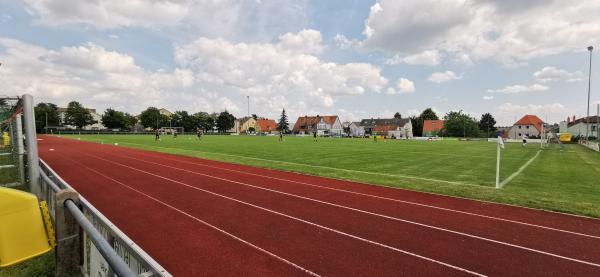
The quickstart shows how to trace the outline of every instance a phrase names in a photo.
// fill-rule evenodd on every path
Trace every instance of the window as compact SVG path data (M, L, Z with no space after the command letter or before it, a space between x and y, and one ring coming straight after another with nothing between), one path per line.
M521 132L520 134L519 132L518 136L522 136Z
M530 126L526 126L526 129L529 129Z
M518 128L521 129L523 127L519 125Z

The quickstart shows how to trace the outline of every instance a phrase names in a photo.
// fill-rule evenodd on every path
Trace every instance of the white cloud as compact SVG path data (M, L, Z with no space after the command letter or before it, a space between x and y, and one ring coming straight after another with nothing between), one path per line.
M545 91L549 89L549 87L539 84L534 84L532 85L516 85L506 86L505 88L499 89L488 89L487 92L492 93L514 94L528 92L534 92Z
M395 88L391 87L387 89L386 93L390 95L403 94L407 94L414 93L416 89L413 81L404 78L400 78L397 83L396 87Z
M278 46L283 50L290 51L294 53L309 54L318 54L322 52L323 47L321 43L322 41L321 33L318 31L310 29L308 30L305 29L297 33L287 33L279 37L279 41Z
M539 82L553 82L557 81L576 82L583 80L583 74L581 71L569 72L565 70L550 66L551 67L545 67L540 70L535 72L532 76Z
M534 58L574 51L584 51L586 45L597 45L600 41L600 2L592 0L543 1L455 0L442 1L428 0L378 0L371 8L369 16L365 22L363 33L366 37L362 43L368 48L383 50L392 55L405 56L420 53L426 50L437 50L457 61L472 61L491 59L506 65L515 65Z
M337 34L334 38L334 42L337 47L343 50L351 49L360 47L360 42L356 39L349 39L345 36L342 34Z
M493 100L494 98L494 96L483 96L482 99L485 100Z
M384 63L393 65L397 64L404 63L412 65L420 65L435 66L440 64L442 56L438 50L427 50L416 54L403 57L400 57L400 55L395 55Z
M308 26L307 9L307 0L256 1L232 0L157 0L150 1L140 0L123 1L116 0L72 1L60 0L26 0L26 9L35 19L38 24L56 27L68 26L89 27L103 30L130 27L141 27L155 29L166 29L161 35L192 39L202 36L214 38L221 38L238 41L244 39L267 41L280 34L303 27Z
M463 75L458 75L452 71L447 71L443 72L435 72L428 77L428 81L435 83L440 83L447 82L453 80L461 79Z
M570 110L561 103L535 104L522 104L504 103L499 106L494 114L500 125L511 125L518 119L527 114L532 114L536 115L545 121L552 122L557 122L563 119Z

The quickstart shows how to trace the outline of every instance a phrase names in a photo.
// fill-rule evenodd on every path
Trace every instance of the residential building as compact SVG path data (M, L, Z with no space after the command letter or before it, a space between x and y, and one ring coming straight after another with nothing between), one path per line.
M168 110L164 108L160 108L159 111L159 112L161 115L165 115L169 117L170 117L174 114Z
M257 123L256 132L259 133L271 134L278 133L277 126L277 122L276 124L275 120L262 118L257 120Z
M294 134L311 134L315 132L320 136L341 136L343 133L343 127L340 120L339 120L338 116L303 116L299 117L294 126L292 130Z
M360 122L352 122L348 125L349 133L348 135L352 137L364 137L365 135L365 130L363 126L360 126Z
M239 124L237 125L234 132L245 133L252 133L257 132L257 120L253 117L244 117L239 119L235 121Z
M102 130L107 128L103 125L102 126L101 120L102 116L96 112L96 109L87 109L90 113L93 119L96 123L89 125L84 126L82 129L85 130ZM60 120L60 122L64 122L67 109L68 108L60 108L60 107L57 109ZM64 124L64 127L72 129L75 129L75 126L72 126Z
M590 116L588 120L584 117L570 121L567 125L567 132L571 134L572 136L576 137L578 136L585 137L587 132L588 136L593 137L598 137L598 132L597 128L598 124L598 116ZM590 131L586 131L586 127Z
M424 120L422 133L424 137L435 137L439 136L440 133L444 127L445 121L446 120Z
M526 136L531 138L536 137L540 137L542 130L542 126L544 122L538 117L535 115L526 115L519 119L506 133L505 131L504 137L511 139L520 139Z
M389 119L364 119L358 124L364 128L365 134L370 135L383 135L390 138L394 138L398 139L403 138L412 138L413 136L412 124L409 118L391 118Z

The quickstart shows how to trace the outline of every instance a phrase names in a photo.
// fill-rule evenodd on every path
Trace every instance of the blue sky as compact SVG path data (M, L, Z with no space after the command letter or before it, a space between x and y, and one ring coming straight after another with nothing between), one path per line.
M589 44L600 48L600 4L596 1L434 0L378 1L243 1L227 0L129 1L105 0L93 1L29 0L0 2L0 84L4 94L32 93L38 101L48 101L63 105L74 99L99 110L111 107L137 113L149 106L178 110L218 112L226 109L238 116L246 115L246 95L251 98L251 113L276 118L283 107L294 117L309 114L337 114L344 120L390 116L397 111L407 117L431 106L441 115L451 110L463 110L477 117L486 112L493 113L500 125L509 125L527 112L556 123L570 115L585 116L589 53L585 49ZM592 103L600 103L600 93L594 88L600 85L598 56L593 63L592 80Z

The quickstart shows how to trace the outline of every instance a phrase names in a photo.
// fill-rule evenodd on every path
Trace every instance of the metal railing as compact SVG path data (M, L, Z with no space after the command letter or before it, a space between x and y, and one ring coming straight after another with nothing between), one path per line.
M109 276L113 273L119 276L172 276L168 272L103 215L90 203L80 195L75 199L67 199L63 204L83 231L83 262L81 270L85 276L97 276L96 271L102 271L104 276ZM60 190L73 190L73 188L51 169L44 161L40 160L39 167L41 178L41 197L48 202L49 210L56 227L56 218L57 202L55 196Z

